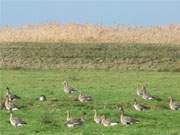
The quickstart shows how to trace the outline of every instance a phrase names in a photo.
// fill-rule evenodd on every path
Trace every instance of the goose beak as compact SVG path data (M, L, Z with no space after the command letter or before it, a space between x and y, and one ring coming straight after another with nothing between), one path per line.
M172 99L171 95L170 97L169 95L168 99Z

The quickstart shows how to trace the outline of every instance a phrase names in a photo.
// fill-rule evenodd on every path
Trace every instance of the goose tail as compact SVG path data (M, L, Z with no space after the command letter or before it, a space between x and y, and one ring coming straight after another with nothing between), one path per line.
M109 125L114 126L115 126L119 123L116 122L113 122Z
M17 111L19 109L17 108L12 108L12 111Z

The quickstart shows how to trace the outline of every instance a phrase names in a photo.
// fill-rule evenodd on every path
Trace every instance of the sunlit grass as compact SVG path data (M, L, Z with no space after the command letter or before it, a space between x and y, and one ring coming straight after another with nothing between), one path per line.
M180 100L180 73L162 72L143 72L129 71L107 70L73 70L1 70L1 83L0 87L1 91L1 95L3 95L5 87L8 86L12 89L14 93L22 97L22 99L16 102L20 106L25 106L20 110L14 113L15 115L24 119L28 124L21 128L15 128L10 125L9 120L9 113L4 110L0 110L0 132L2 135L23 134L40 134L44 135L55 134L68 135L72 134L83 135L108 135L110 134L115 135L119 134L128 135L150 135L154 134L163 135L178 135L180 131L179 127L180 119L180 111L170 111L168 108L168 96L172 95L175 99ZM99 113L103 113L107 116L112 118L115 121L119 121L119 113L116 107L117 104L123 104L127 114L140 120L140 123L132 126L122 126L120 123L118 126L111 128L106 128L93 122L93 109L96 108ZM63 87L62 82L67 79L71 85L85 92L93 97L93 101L85 105L73 100L77 97L77 93L73 96L66 95L63 91ZM86 121L83 127L71 129L67 128L64 124L66 118L65 111L70 110L75 117L79 117L82 113L86 112ZM138 83L144 83L152 94L161 97L163 101L146 101L136 96L136 87ZM132 107L132 103L135 97L141 102L151 107L151 110L144 112L136 112ZM40 102L36 100L37 97L43 94L47 96L47 102Z

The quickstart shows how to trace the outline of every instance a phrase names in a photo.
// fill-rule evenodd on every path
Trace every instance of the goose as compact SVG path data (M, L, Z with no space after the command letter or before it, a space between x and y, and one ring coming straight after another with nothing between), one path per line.
M97 112L95 108L93 111L94 111L94 120L97 124L101 124L102 118L102 116L98 115L97 116Z
M5 104L5 109L9 111L11 110L14 111L18 110L17 106L11 101L10 102L9 98L6 98L5 102L4 106Z
M152 96L146 89L145 86L142 92L142 98L146 100L154 100L154 99L158 101L161 101L162 99L156 96Z
M142 96L143 94L144 89L145 91L145 86L142 85L142 89L141 87L140 89L138 84L137 91L138 92L136 92L138 96Z
M143 90L142 98L146 100L152 100L156 98L150 94L150 93L146 91L146 89Z
M180 110L180 102L173 101L173 99L170 95L169 100L169 106L171 110Z
M10 120L9 118L11 125L12 125L16 127L20 127L28 123L26 123L26 122L21 119L17 117L13 117L12 113L10 113Z
M135 110L140 111L144 111L148 109L148 107L141 104L137 103L137 100L135 98L133 106Z
M102 119L101 124L106 127L113 126L117 125L119 123L113 122L110 120L112 119L107 119L104 114L101 119Z
M76 89L70 86L69 86L67 81L65 81L63 82L64 86L64 92L67 93L71 94L77 91Z
M131 117L127 116L125 116L123 108L121 106L121 108L120 111L121 109L120 122L124 125L129 125L134 124L139 122L139 121Z
M41 95L39 98L39 101L46 101L46 96L45 95Z
M12 94L8 86L6 89L7 90L5 96L6 97L10 98L8 99L13 101L15 101L13 100L20 99L20 97L16 95Z
M67 113L67 119L65 125L66 123L67 127L73 127L82 126L84 122L84 121L83 117L75 119L76 118L72 118L69 111L65 112Z
M85 95L84 93L80 92L80 94L78 98L79 101L83 103L85 103L89 101L92 101L92 97L90 96Z

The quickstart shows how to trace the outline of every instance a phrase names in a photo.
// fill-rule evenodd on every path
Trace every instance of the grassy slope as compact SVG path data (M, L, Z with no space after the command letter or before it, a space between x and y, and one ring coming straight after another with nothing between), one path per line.
M180 101L180 73L160 72L134 72L136 71L121 72L117 70L48 70L44 71L24 70L0 70L2 81L0 86L1 96L4 92L3 89L7 86L13 88L13 92L22 97L22 100L18 101L18 105L26 106L19 111L15 112L16 115L25 119L29 124L22 128L14 128L8 123L9 115L6 111L0 111L0 129L1 135L12 135L14 131L17 135L28 134L52 134L71 135L72 133L76 135L93 135L97 134L99 135L120 134L127 135L131 134L136 135L150 135L154 134L163 135L180 135L180 130L179 126L180 120L180 111L170 111L167 107L167 97L171 95ZM127 127L120 125L113 128L107 128L94 124L92 118L93 116L92 109L96 107L99 113L104 113L108 116L112 117L113 120L118 120L119 116L115 105L120 103L124 104L126 113L142 121L138 124ZM135 93L136 85L141 82L146 83L150 89L152 94L159 96L164 100L160 102L152 101L145 102L141 99L137 99L152 107L151 111L143 112L137 112L132 109L130 105L136 95ZM71 84L79 89L85 91L94 97L94 101L86 105L83 105L77 101L72 102L73 98L63 93L62 80L69 80ZM65 110L70 110L76 117L80 116L81 112L87 112L87 117L86 115L87 123L81 128L69 129L64 126L65 116ZM40 104L35 98L42 94L47 95L48 101ZM54 101L54 99L58 99L58 101Z
M0 64L0 68L23 68L27 69L38 68L43 69L41 68L49 69L56 68L54 69L61 68L91 68L95 69L99 68L104 69L126 69L124 70L133 69L137 70L170 71L180 71L180 46L169 45L153 44L79 44L57 43L18 43L4 44L0 43L0 55L3 59L3 64Z

